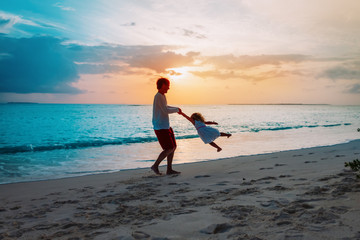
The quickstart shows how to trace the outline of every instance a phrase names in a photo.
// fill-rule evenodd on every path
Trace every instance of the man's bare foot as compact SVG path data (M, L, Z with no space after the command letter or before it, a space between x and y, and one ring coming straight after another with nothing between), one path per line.
M158 167L157 167L153 165L151 168L155 173L155 174L159 175L163 175L162 174L159 170Z
M218 152L222 151L222 148L218 148L217 151Z
M174 170L169 170L171 171L167 171L167 175L170 175L178 174L182 173Z

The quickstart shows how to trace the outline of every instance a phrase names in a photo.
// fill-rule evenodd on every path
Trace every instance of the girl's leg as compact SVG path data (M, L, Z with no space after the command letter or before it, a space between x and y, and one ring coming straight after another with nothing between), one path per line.
M231 134L220 132L220 136L227 136L228 138L233 135L231 135Z
M212 142L208 144L210 144L210 145L216 148L217 148L217 152L220 152L222 149L214 142Z

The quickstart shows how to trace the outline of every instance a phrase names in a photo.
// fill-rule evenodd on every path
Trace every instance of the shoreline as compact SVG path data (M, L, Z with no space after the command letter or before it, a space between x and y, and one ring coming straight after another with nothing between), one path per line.
M167 176L157 176L148 168L125 170L116 172L50 180L4 184L0 185L0 222L4 227L0 231L0 239L69 239L210 239L256 239L355 239L360 237L358 228L360 224L359 213L360 185L355 173L344 167L344 163L360 157L360 140L354 140L349 142L335 145L228 158L199 162L176 164L173 169L183 172L179 175ZM159 170L164 171L164 165Z
M251 157L263 155L273 154L291 151L295 151L307 149L327 147L335 146L349 143L358 141L360 145L360 139L352 139L344 142L340 143L325 145L310 147L306 147L295 149L284 150L267 152L263 153L247 154L235 156L226 157L222 157L215 159L208 159L191 162L176 163L176 158L174 162L175 162L174 166L188 164L201 163L205 163L215 161L220 161L235 158L247 157ZM8 182L0 183L0 187L3 185L13 184L28 183L48 181L68 179L68 178L71 179L96 175L111 174L116 174L122 172L129 171L144 170L148 170L149 167L140 167L136 168L133 168L113 170L105 170L102 172L85 174L81 175L62 177L46 179L40 179L20 181L12 182ZM161 166L163 167L164 164L166 164L166 160L164 160ZM151 165L150 163L149 166Z

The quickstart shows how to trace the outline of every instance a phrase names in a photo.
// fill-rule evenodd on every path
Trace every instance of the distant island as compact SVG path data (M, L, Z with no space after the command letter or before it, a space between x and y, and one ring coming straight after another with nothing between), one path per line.
M263 104L238 104L234 103L236 104L227 104L230 105L331 105L329 104L311 104L295 103L273 103L265 104L267 103Z
M37 104L39 103L31 102L7 102L7 104Z

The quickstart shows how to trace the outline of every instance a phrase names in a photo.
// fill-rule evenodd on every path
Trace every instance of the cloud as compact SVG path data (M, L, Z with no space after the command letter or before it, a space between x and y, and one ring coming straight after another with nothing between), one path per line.
M360 32L358 27L360 23L360 15L358 14L360 2L356 0L340 1L316 0L318 1L303 1L300 5L293 1L274 0L272 1L245 1L249 11L259 19L263 19L263 23L266 27L266 31L271 31L272 35L279 39L289 39L288 44L283 45L283 48L296 47L299 45L305 46L302 51L324 54L339 54L348 52L349 48L353 52L358 49ZM284 43L280 40L279 43Z
M52 23L46 19L38 20L40 19L27 19L22 16L12 14L3 12L0 12L0 33L8 34L8 37L30 37L36 35L42 35L46 34L47 35L52 32L56 32L63 29L62 25Z
M97 74L114 73L123 71L124 69L123 67L113 64L97 64L99 63L94 64L84 63L80 63L82 64L77 64L77 68L79 72L79 74Z
M16 24L20 24L39 27L42 26L38 24L33 21L26 19L20 16L6 13L2 12L0 12L0 27L9 26L11 27Z
M355 80L360 80L360 70L357 69L359 68L353 69L349 67L340 66L336 66L336 67L331 68L324 71L320 76L321 77L329 78L333 80L343 79L352 80L357 79Z
M106 44L98 46L90 46L75 44L66 45L62 39L47 36L28 38L10 38L0 34L0 92L25 93L60 93L75 94L84 92L71 85L79 80L81 74L104 74L119 73L128 75L133 74L144 74L144 71L152 70L158 73L166 73L168 68L180 67L186 65L192 65L195 57L200 53L190 52L185 55L173 53L170 49L175 47L165 46L133 46L111 45Z
M1 16L0 17L0 26L4 26L10 23L12 21L10 19L6 19Z
M277 78L292 75L302 75L302 74L296 71L275 70L265 71L254 74L246 73L245 71L223 70L213 70L209 71L191 71L190 73L196 76L203 78L210 78L222 80L231 79L244 80L257 82L260 81L264 81L262 80Z
M237 74L233 71L220 71L211 70L207 71L191 71L190 73L196 76L203 78L207 78L222 79L240 78L241 76Z
M75 11L75 9L71 7L64 6L62 3L59 2L53 5L53 6L57 7L65 11Z
M0 60L8 58L11 58L12 56L10 54L4 53L0 53Z
M305 55L290 54L288 55L259 55L251 56L247 55L239 56L230 55L212 56L199 56L203 65L207 65L215 70L199 71L191 71L191 74L203 78L226 79L239 79L253 81L260 81L268 79L291 76L297 75L298 76L304 76L305 74L301 70L293 69L293 67L288 68L282 66L294 63L299 63L312 60L313 61L312 57Z
M122 26L128 27L131 26L129 27L136 26L136 23L134 22L131 22L122 24L120 25Z
M72 58L78 62L107 63L111 63L114 61L120 61L127 62L135 56L139 56L144 55L144 56L155 55L160 53L169 48L168 46L159 45L157 46L134 46L114 45L106 44L93 46L89 46L76 44L71 44L67 46L70 51L68 53L70 58Z
M14 38L8 38L0 35L0 53L7 57L0 58L0 92L25 93L61 93L74 94L81 93L82 91L70 85L77 81L79 77L76 65L72 60L67 58L65 53L67 50L65 46L61 44L61 40L53 37L45 37L23 38L18 39Z
M71 85L78 81L81 74L107 74L120 73L124 75L137 74L163 74L175 75L180 74L170 69L187 66L192 67L211 66L209 71L191 71L193 75L203 78L230 79L239 79L251 81L261 81L267 79L292 75L302 75L300 71L281 67L283 64L296 63L307 61L315 61L311 56L292 54L286 55L263 55L249 56L245 55L239 56L230 55L212 56L203 56L198 52L190 52L182 54L173 51L179 47L166 45L146 46L128 46L112 44L106 44L94 46L81 45L76 43L66 44L66 40L47 36L28 38L10 38L0 34L0 92L31 93L65 93L74 94L83 92Z
M205 35L195 32L191 30L186 29L182 29L183 33L183 35L187 37L191 37L199 39L206 39L207 37Z
M17 17L13 16L6 15L2 13L0 13L0 33L7 33L10 28L19 20Z
M250 56L246 55L238 56L231 55L211 56L204 59L204 64L212 64L219 67L227 69L245 69L259 66L264 65L279 65L283 63L297 63L310 60L311 58L310 56L297 54L290 54L286 55L264 55Z
M133 74L134 72L130 68L143 68L152 70L158 73L165 73L167 68L173 68L193 65L195 57L200 54L196 52L190 52L185 55L176 53L171 50L177 47L164 45L154 46L134 46L112 45L88 46L83 46L75 44L72 44L68 46L69 51L67 56L77 62L81 73L102 73L125 72ZM89 65L83 65L81 63L92 64L92 66ZM93 66L96 69L91 69Z
M152 69L159 73L165 72L167 68L173 68L185 66L193 66L194 59L192 55L187 55L177 54L173 52L167 51L169 52L156 52L149 54L143 54L135 55L126 61L131 67L144 68Z
M222 55L220 56L201 56L199 52L189 52L186 54L179 54L172 51L177 47L164 45L154 46L134 46L112 45L90 46L82 46L73 44L68 46L72 54L71 58L80 63L85 63L91 65L78 65L80 73L96 74L120 72L135 73L130 68L136 68L149 69L159 73L170 73L167 69L188 66L194 66L201 62L199 66L204 65L211 65L217 71L194 71L193 74L200 77L206 77L217 76L220 78L243 78L256 80L262 80L276 76L282 76L291 74L302 75L300 71L271 70L259 77L250 77L251 74L238 73L242 70L246 70L263 65L270 65L277 66L290 63L298 63L306 61L315 60L311 57L306 55L288 54L290 55L269 55L247 56Z
M354 84L350 86L345 92L345 93L356 94L360 94L360 84Z
M170 71L165 72L171 76L179 76L183 74L177 72L173 70L168 70Z

